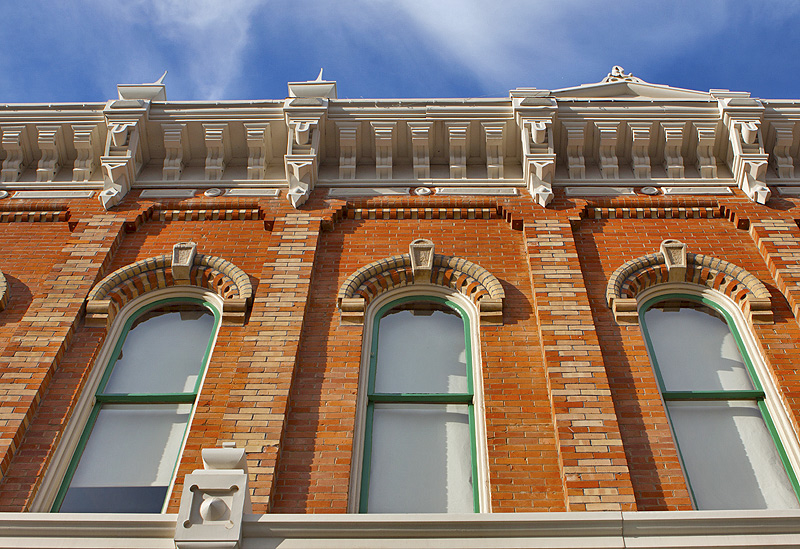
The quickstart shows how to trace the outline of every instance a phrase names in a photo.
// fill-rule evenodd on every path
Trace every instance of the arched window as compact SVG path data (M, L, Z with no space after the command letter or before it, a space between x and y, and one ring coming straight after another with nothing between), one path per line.
M465 310L453 300L419 295L396 299L381 307L375 315L370 345L359 506L361 512L385 513L404 512L471 512L480 510L476 439L476 431L471 322Z
M641 323L692 496L697 509L761 509L798 507L798 483L769 410L768 394L765 389L768 379L760 380L755 362L760 359L748 352L743 337L750 338L744 323L734 321L735 307L728 309L707 297L687 294L667 294L647 300L639 311Z
M98 385L90 414L52 507L53 512L161 512L173 478L220 318L218 310L202 299L179 297L151 302L128 317L117 340Z

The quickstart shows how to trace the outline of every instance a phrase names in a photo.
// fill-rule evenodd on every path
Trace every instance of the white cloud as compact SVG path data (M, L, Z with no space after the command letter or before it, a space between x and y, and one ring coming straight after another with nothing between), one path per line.
M127 60L129 72L139 74L146 69L153 79L160 77L160 71L169 69L180 76L178 81L169 82L168 89L178 89L178 95L207 99L225 99L242 72L245 51L251 39L251 18L256 11L266 5L265 0L227 0L223 2L212 0L129 0L96 1L96 8L101 10L121 33L127 33L126 41L133 47L133 51L121 52ZM152 66L159 62L164 63L163 67Z

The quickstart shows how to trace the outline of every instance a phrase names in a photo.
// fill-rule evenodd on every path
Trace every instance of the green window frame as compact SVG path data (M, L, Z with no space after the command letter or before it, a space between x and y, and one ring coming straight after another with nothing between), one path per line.
M473 356L471 331L472 327L470 319L463 307L451 299L428 295L414 295L395 299L382 306L374 316L370 349L368 375L366 419L359 498L359 513L369 513L369 497L370 475L372 462L373 422L375 405L384 403L393 404L424 404L439 405L458 404L467 406L469 422L470 454L473 507L474 512L480 512L480 497L477 455L476 426L474 404L475 400L473 374ZM426 301L449 307L461 318L464 329L467 391L462 393L393 393L377 392L375 388L380 330L380 321L392 308L407 303Z
M646 300L639 310L640 324L662 397L665 403L722 402L748 402L756 405L777 451L796 498L800 501L800 483L767 406L767 395L745 344L737 322L730 313L716 301L705 296L683 293L668 293ZM692 390L684 391L668 390L655 351L650 331L645 318L645 313L658 303L677 300L690 301L705 305L722 316L734 339L753 388L752 390ZM676 431L675 422L669 413L669 405L664 408L673 431L673 435L681 462L685 463ZM696 508L698 499L695 493L690 476L687 472L684 477Z
M128 316L117 340L95 392L92 408L52 505L51 512L59 512L63 503L102 409L110 405L123 405L131 409L143 410L154 405L174 405L187 404L191 406L186 424L180 440L181 449L189 429L198 394L202 385L207 367L221 321L221 315L218 309L206 300L194 297L170 297L146 304ZM105 392L107 386L126 340L135 322L144 315L163 306L188 304L202 307L213 315L213 322L209 333L209 337L197 375L192 391L156 393L123 393ZM169 477L173 480L180 458L180 452ZM169 494L168 487L160 512L166 506Z

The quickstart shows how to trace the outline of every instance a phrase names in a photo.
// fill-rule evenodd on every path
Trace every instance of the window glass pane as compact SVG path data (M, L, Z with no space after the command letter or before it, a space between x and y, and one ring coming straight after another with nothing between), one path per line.
M658 303L644 313L644 319L653 347L659 369L667 391L682 391L747 390L754 388L733 335L727 324L720 314L707 306L689 300L670 300Z
M373 416L371 467L369 479L369 492L368 511L375 513L473 512L472 462L468 405L396 404L375 404Z
M104 393L172 393L193 392L203 365L203 360L214 325L214 316L203 306L188 304L161 306L138 317L127 334L124 344L105 389Z
M73 477L60 511L65 512L160 512L169 485L192 408L191 404L152 404L148 405L105 405L101 408Z
M417 301L396 306L380 319L378 341L375 392L385 393L468 393L464 323L460 315L448 307L433 302Z
M798 502L775 445L756 403L747 401L681 402L671 401L667 406L682 458L699 509L751 509L798 508Z

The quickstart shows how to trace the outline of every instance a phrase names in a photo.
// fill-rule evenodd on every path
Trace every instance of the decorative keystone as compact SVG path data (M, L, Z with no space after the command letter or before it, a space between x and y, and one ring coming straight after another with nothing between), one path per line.
M237 549L241 547L243 514L252 512L247 482L248 478L245 452L244 448L235 448L232 443L225 443L223 448L211 448L202 450L204 469L194 471L185 477L175 535L175 544L178 549Z
M676 240L669 239L663 241L660 246L660 250L663 255L669 274L668 282L681 282L685 281L685 277L687 265L687 257L686 244Z
M424 239L416 239L409 244L409 252L411 260L413 274L415 283L421 283L430 282L430 277L433 265L434 249L434 242Z
M190 273L196 254L196 243L192 242L180 242L173 245L172 264L172 272L174 281L184 281L188 282L190 278Z

